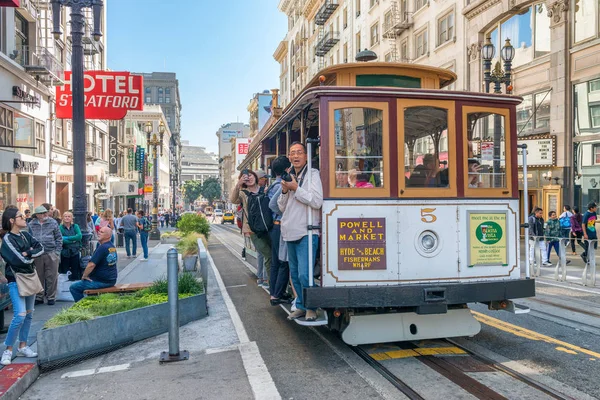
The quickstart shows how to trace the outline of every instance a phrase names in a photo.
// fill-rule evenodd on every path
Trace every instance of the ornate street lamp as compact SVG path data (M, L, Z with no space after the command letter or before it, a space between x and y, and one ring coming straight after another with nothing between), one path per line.
M85 250L91 234L87 229L86 165L85 154L85 126L84 103L84 60L82 40L85 30L85 17L83 12L84 8L92 8L94 26L93 37L97 41L102 37L101 26L101 18L103 7L103 0L51 0L53 19L53 33L56 39L61 35L60 25L61 7L71 7L71 14L72 57L71 61L72 69L71 79L73 119L73 172L74 176L73 191L73 211L75 223L79 225L83 235L83 247Z
M147 137L147 141L148 149L152 148L154 157L154 169L153 192L152 226L152 229L149 234L149 238L153 240L160 240L160 232L158 228L158 176L159 170L158 165L159 161L159 157L158 153L160 148L160 156L163 156L163 148L162 144L164 135L166 128L161 120L159 124L158 134L152 133L153 129L153 123L148 121L145 125L145 130Z
M506 39L505 44L500 51L500 55L504 63L504 69L503 71L500 61L497 61L492 72L491 70L492 60L495 54L495 47L491 42L491 38L487 37L484 45L481 50L483 65L485 88L486 93L490 93L490 84L494 82L494 93L499 94L501 93L501 84L504 83L506 87L506 94L512 94L512 88L511 80L512 76L512 61L515 55L515 48L511 45L509 37Z

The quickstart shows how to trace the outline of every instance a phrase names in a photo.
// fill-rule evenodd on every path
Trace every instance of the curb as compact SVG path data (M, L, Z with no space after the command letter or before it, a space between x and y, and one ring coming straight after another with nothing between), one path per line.
M37 363L15 363L4 367L0 371L0 398L8 400L16 400L33 384L40 374L40 370Z

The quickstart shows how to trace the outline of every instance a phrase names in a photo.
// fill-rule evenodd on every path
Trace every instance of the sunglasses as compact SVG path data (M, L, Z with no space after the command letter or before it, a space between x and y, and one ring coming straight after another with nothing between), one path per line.
M24 216L21 214L19 214L15 216L15 219L22 218L24 219Z

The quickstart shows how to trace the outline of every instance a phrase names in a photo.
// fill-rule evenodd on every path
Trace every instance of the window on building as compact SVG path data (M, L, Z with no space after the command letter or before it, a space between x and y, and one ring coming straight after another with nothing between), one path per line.
M344 43L343 48L343 62L346 63L348 62L348 44L346 43Z
M356 35L356 53L360 52L361 50L361 35L360 30Z
M591 93L596 92L600 92L600 79L598 79L589 82L589 92Z
M21 57L25 56L24 53L26 49L24 46L29 46L29 22L17 11L14 12L15 24L15 46L17 50L21 53ZM30 61L25 58L23 62L27 63Z
M150 96L147 96L145 102L148 104L150 104L152 101Z
M574 41L577 43L597 36L598 32L598 16L600 4L597 0L575 0L574 15Z
M3 107L0 107L0 146L5 147L10 147L14 146L14 116L13 111Z
M62 64L60 65L64 65L64 47L60 45L55 41L55 49L54 47L55 56L59 61Z
M21 147L17 150L22 154L34 155L35 141L35 125L33 120L27 116L16 111L15 110L14 115L15 146Z
M370 34L371 40L371 44L369 45L373 46L379 43L379 24L378 22L371 26L370 30L371 36Z
M361 0L356 0L356 17L360 16L361 12Z
M46 153L45 127L44 123L36 122L35 125L35 155L38 156L44 157Z
M415 0L415 11L417 11L423 7L428 4L428 0Z
M596 79L591 81L581 83L574 85L574 132L575 136L583 135L600 134L600 79Z
M401 61L407 63L405 62L409 62L408 51L408 40L405 40L405 41L401 43L400 48Z
M517 134L520 136L524 136L532 134L545 133L549 132L550 118L550 109L551 91L545 91L526 95L523 95L523 102L517 106Z
M151 89L150 87L146 87L145 89L145 93L147 94L151 94Z
M159 94L158 99L158 103L162 103L164 102L164 98L162 94Z
M600 144L594 144L593 147L593 156L595 166L600 164Z
M591 124L593 128L600 128L600 105L599 105L590 106L590 108Z
M416 34L415 41L415 46L416 52L415 57L417 58L426 55L428 52L428 31L429 30L425 29Z
M438 46L454 39L454 11L445 15L438 20Z
M390 62L394 61L392 59L392 52L389 52L385 54L385 62Z
M370 8L371 8L378 4L379 2L379 0L370 0Z
M171 99L170 96L166 96L165 101L167 103L171 103Z
M158 87L158 92L159 94L163 94L164 93L164 89L162 87Z
M393 19L393 15L391 9L390 11L386 12L384 16L383 32L384 34L392 27Z
M346 6L343 11L343 29L346 29L348 24L348 10Z
M168 86L165 90L165 94L168 95L172 94L171 93L171 88L169 87Z
M496 54L492 66L500 59L500 50L505 44L505 39L509 38L515 49L515 55L512 64L513 68L529 63L535 58L549 54L550 50L550 19L547 15L546 5L543 3L528 8L496 26L489 34L492 42L496 48Z

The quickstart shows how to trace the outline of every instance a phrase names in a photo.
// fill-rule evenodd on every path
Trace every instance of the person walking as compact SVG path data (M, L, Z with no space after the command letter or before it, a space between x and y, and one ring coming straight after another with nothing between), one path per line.
M138 219L136 215L134 215L132 208L128 208L127 213L121 220L121 225L124 231L125 246L127 258L136 257L137 255L137 245ZM131 248L131 242L133 243Z
M106 209L102 214L102 216L96 220L97 231L98 231L102 228L107 226L113 231L115 230L114 217L113 211L110 209ZM115 235L111 236L111 242L115 241L114 240L114 236Z
M316 310L306 308L303 302L303 289L309 287L309 264L308 241L312 240L312 262L314 267L318 250L319 238L318 234L313 234L311 238L308 237L308 212L312 213L312 222L314 226L319 226L321 217L320 209L323 203L323 189L319 171L313 168L308 172L307 163L308 156L305 145L299 142L293 142L289 149L289 158L293 168L290 172L291 181L282 180L281 184L282 188L281 194L277 202L278 207L283 213L281 220L281 226L282 238L287 242L289 265L292 280L297 296L295 305L297 309L288 316L290 320L305 317L305 321L314 321L317 317ZM306 182L307 174L310 174L310 187Z
M112 231L109 227L105 226L98 231L98 238L100 244L95 251L86 267L81 280L73 283L70 287L70 291L76 303L83 298L85 290L90 290L107 288L115 285L118 277L117 264L118 259L117 250L111 241Z
M583 238L582 220L582 216L578 206L573 206L573 213L571 217L571 231L570 235L571 239L570 241L571 243L572 255L576 255L575 240L577 240L577 242L585 251L585 248L581 239Z
M17 354L30 358L37 357L37 353L27 346L27 341L33 317L35 294L25 296L20 290L16 280L15 274L35 274L34 258L41 256L44 250L41 244L28 233L25 217L16 207L7 207L2 216L2 244L0 248L0 253L5 263L5 279L8 283L9 295L12 303L13 315L4 343L6 347L0 361L2 365L11 365L14 344L18 337L19 342Z
M257 254L257 273L258 277L257 282L258 286L265 288L269 288L270 275L270 271L268 274L265 267L264 258L263 254L259 251ZM258 183L259 191L265 192L265 188L267 187L268 183L268 177L266 173L262 170L258 170L254 172L258 178Z
M590 242L593 242L594 249L597 249L597 234L595 225L597 220L597 206L595 202L588 203L588 208L586 212L583 216L582 222L583 236L585 240L584 243L584 253L581 254L581 257L586 264L588 263L588 253Z
M61 253L61 259L59 269L59 273L65 273L70 272L69 280L76 281L81 279L80 253L82 245L82 234L78 225L73 222L73 214L68 211L63 214L60 229L63 241L63 247Z
M44 291L36 296L36 303L43 304L45 295L48 305L54 305L57 289L58 270L63 244L62 235L58 224L54 219L49 217L49 211L43 206L39 206L34 209L33 219L29 225L29 232L37 241L41 243L44 249L44 253L35 259L35 266L42 286Z
M564 238L568 238L570 237L571 227L571 217L573 214L571 211L571 207L568 205L564 205L563 209L563 213L559 216L559 220L561 233L561 237Z
M545 234L544 227L543 210L537 206L533 211L531 215L529 216L528 223L530 231L530 241L534 243L530 243L530 261L531 265L534 265L535 259L535 245L537 241L540 247L541 255L541 260L542 265L548 264L547 254L546 243L544 239Z
M164 219L167 227L171 226L170 225L170 223L171 217L170 212L168 212L164 215Z
M545 234L547 242L547 261L542 266L552 266L552 263L550 261L550 255L553 247L558 257L560 257L560 249L559 243L562 237L562 231L561 226L559 220L555 211L550 211L548 217L549 217L545 228Z
M138 213L138 218L137 227L139 230L140 236L140 240L143 251L143 257L142 261L147 261L149 256L148 251L148 239L149 233L152 229L152 225L148 219L145 215L144 211L140 210Z

